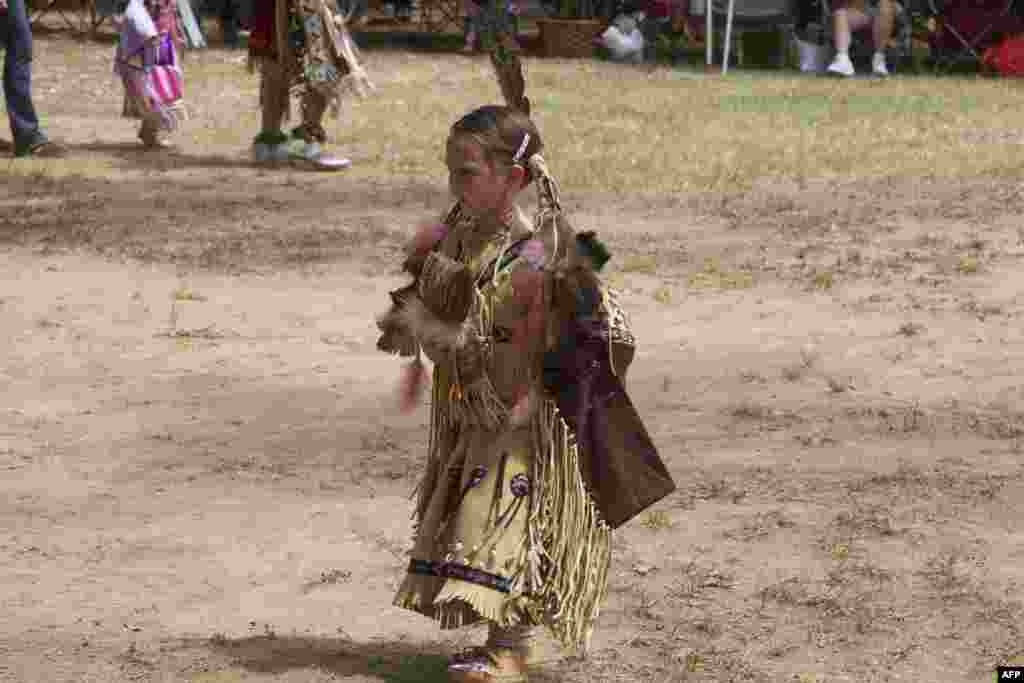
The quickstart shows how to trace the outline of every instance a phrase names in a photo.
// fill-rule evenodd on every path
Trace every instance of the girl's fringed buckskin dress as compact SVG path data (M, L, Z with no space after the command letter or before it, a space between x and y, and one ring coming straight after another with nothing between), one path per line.
M675 486L626 394L623 383L636 343L612 292L601 283L598 273L610 255L592 233L575 234L562 214L557 188L540 153L540 140L531 121L512 107L483 107L454 125L451 140L468 131L482 141L514 137L525 120L521 144L504 152L538 188L539 212L532 222L516 207L497 221L480 220L458 202L440 224L420 231L404 267L415 279L411 285L392 293L392 308L377 321L382 333L377 348L410 357L403 393L406 405L416 405L416 390L424 373L421 351L433 361L429 450L414 512L415 534L408 571L393 604L436 619L444 629L486 621L490 627L486 646L453 656L448 670L452 682L525 681L533 626L545 625L566 648L585 654L606 591L612 530L673 491Z

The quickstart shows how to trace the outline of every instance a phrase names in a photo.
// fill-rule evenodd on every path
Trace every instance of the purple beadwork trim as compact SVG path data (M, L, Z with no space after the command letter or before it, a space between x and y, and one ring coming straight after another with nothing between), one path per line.
M513 580L459 563L426 561L422 560L411 559L408 571L413 574L436 576L446 578L453 578L484 586L505 593L510 593Z
M530 493L530 479L524 474L520 473L515 475L510 482L510 487L512 492L515 497L520 498L524 497Z

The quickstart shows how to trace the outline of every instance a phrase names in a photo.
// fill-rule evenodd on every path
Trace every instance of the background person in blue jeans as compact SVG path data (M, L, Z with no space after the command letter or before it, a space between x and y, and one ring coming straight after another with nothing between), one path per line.
M59 146L49 141L41 129L31 98L32 37L26 9L25 0L0 0L0 44L5 50L3 81L4 96L13 136L15 157L41 157L60 156L63 151Z

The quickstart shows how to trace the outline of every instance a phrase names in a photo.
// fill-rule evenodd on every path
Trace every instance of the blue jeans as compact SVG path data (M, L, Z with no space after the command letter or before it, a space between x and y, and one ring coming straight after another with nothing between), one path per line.
M26 153L34 146L47 141L46 137L39 128L39 122L31 98L32 36L24 0L8 0L8 10L0 14L0 42L6 50L3 77L3 90L15 147L16 157Z

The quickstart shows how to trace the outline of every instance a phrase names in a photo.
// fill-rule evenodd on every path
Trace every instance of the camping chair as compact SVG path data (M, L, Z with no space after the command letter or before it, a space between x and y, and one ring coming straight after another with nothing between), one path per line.
M704 2L693 2L690 9L692 15L705 15L705 34L706 62L710 66L713 60L713 34L715 21L720 20L725 29L723 48L722 73L727 73L734 26L738 29L739 33L759 31L780 31L784 37L789 35L795 22L795 0L704 0ZM785 49L779 49L779 67L785 66ZM711 11L706 10L710 3Z
M921 5L913 0L895 0L897 8L891 41L894 45L884 46L888 65L905 65L912 60L913 29L912 14L921 10ZM856 61L869 60L875 47L862 39L862 32L858 31L854 33L850 48L851 58ZM822 16L821 22L824 32L825 45L834 46L832 15L830 0L820 0ZM876 4L878 0L873 0L872 4Z
M1024 30L1014 11L1014 0L927 0L930 12L937 21L937 30L931 34L929 41L933 66L938 70L949 70L956 66L966 64L976 65L981 63L983 50L991 45L1002 33Z

